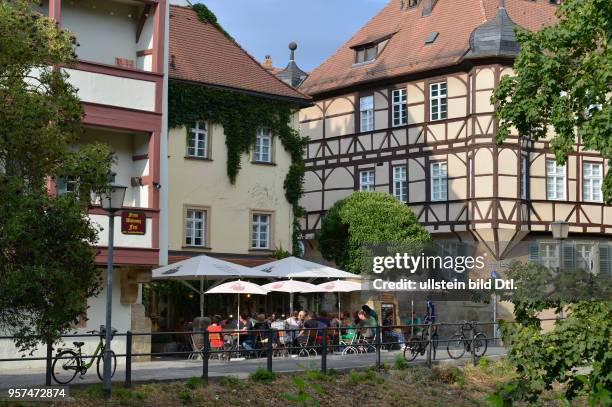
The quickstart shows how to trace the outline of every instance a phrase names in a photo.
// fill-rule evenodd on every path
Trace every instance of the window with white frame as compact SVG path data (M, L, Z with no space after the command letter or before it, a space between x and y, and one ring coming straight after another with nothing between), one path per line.
M521 199L527 199L528 172L528 156L522 155L520 163L520 195Z
M372 131L374 128L374 96L365 96L360 98L360 131L363 132Z
M431 164L431 197L432 201L443 201L447 200L448 179L447 178L447 162L436 162Z
M192 157L204 158L208 158L208 147L209 143L208 136L208 123L201 121L196 121L191 129L190 129L187 146L187 156Z
M552 200L565 200L566 169L566 165L559 166L554 159L546 159L546 175L547 199Z
M56 187L57 195L60 196L69 193L75 194L77 197L79 194L79 187L80 183L78 178L74 177L70 177L66 178L58 178L56 181Z
M407 124L407 93L406 89L397 89L392 91L392 120L393 126L401 126Z
M272 137L270 131L265 129L259 129L257 133L254 151L254 161L259 162L264 162L268 163L272 162Z
M559 243L541 243L539 246L540 256L540 260L541 264L548 268L553 269L558 269L560 264L559 251Z
M270 246L270 226L271 214L262 214L254 213L252 216L252 231L251 248L256 249L268 249Z
M207 214L206 210L193 208L187 208L185 215L185 245L195 247L204 247L206 244L205 238L206 234L206 228Z
M360 172L360 182L359 187L360 191L374 191L375 185L375 174L374 170L363 170L361 171Z
M575 247L576 255L576 267L583 270L591 272L594 268L594 245L591 243L576 243Z
M399 201L404 203L407 202L407 171L406 166L397 166L393 168L393 194Z
M602 164L596 163L589 163L585 162L583 165L583 200L590 202L602 202L602 195L601 190L603 173L602 168Z
M430 84L430 120L433 121L438 120L442 120L447 118L447 86L446 82L439 82Z

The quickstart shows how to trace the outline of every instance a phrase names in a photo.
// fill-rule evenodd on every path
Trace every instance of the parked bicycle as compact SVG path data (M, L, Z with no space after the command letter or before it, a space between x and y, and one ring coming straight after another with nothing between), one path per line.
M419 335L413 336L409 338L405 345L404 350L404 359L407 361L413 361L419 354L424 355L427 349L429 342L429 334L428 329L422 329ZM437 349L438 343L438 339L437 328L434 324L433 328L432 337L433 352Z
M81 349L85 342L72 342L76 349L68 348L62 348L58 349L58 353L54 359L52 366L52 378L59 384L65 385L71 382L79 372L81 379L87 373L88 369L92 367L95 362L97 362L97 374L101 381L103 379L104 355L104 347L105 327L101 326L99 331L89 331L86 333L99 334L99 341L97 346L89 361L82 354ZM111 377L114 375L117 363L115 354L111 349ZM112 327L112 336L118 331Z
M482 332L477 331L475 322L464 321L464 322L459 329L450 339L447 346L447 351L450 358L455 359L459 359L467 352L469 353L473 351L476 357L481 357L486 353L488 342L486 335ZM467 336L466 333L470 333Z

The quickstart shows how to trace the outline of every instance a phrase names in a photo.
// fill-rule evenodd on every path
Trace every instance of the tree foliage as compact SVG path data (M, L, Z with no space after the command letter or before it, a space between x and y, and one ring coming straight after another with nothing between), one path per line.
M505 384L493 398L494 404L502 406L508 405L517 400L536 402L541 393L552 388L555 383L564 384L566 400L571 400L579 396L586 396L593 405L609 405L612 401L612 307L612 302L605 300L593 301L588 298L609 298L610 280L609 276L595 276L583 270L569 270L556 272L535 263L521 264L517 262L509 268L507 277L514 279L517 290L503 294L502 299L513 301L516 323L501 323L501 330L504 340L509 346L508 360L517 371L517 378ZM552 330L543 333L539 314L544 309L566 310L566 318L555 322Z
M497 112L499 120L498 141L503 141L510 133L512 126L517 129L519 135L537 140L545 139L551 128L556 133L549 144L559 164L564 164L568 153L573 151L575 141L578 136L585 149L597 151L607 158L612 158L612 92L612 2L608 0L564 0L557 10L558 22L535 32L517 31L517 38L521 47L514 64L514 76L503 77L491 100L499 105ZM608 171L604 182L603 191L606 202L612 201L612 171Z
M98 278L94 263L97 232L86 216L90 200L90 191L98 191L105 186L112 159L108 146L93 144L80 148L74 147L82 132L81 121L83 113L75 88L68 83L66 74L59 67L73 64L76 59L74 51L75 38L68 32L58 29L54 21L32 11L31 3L25 0L0 2L0 329L16 336L16 344L24 350L34 348L39 340L53 341L73 323L85 309L85 299L97 292ZM51 197L46 185L54 176L74 180L78 186L74 193Z
M335 262L337 266L347 271L358 274L362 272L366 256L363 249L365 244L389 243L396 244L422 242L431 241L431 236L419 223L414 213L405 205L391 195L380 192L356 192L348 197L335 203L327 212L322 220L321 227L316 237L319 242L321 252L324 258Z

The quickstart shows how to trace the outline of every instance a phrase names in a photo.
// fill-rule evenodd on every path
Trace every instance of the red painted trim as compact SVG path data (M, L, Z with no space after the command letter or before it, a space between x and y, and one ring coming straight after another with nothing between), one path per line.
M146 50L141 50L137 51L137 57L143 57L149 55L153 55L153 49L144 49Z
M134 161L147 160L148 158L148 154L144 154L140 155L136 155L132 156L132 160Z
M76 69L87 72L97 73L126 78L154 82L158 82L161 84L163 77L163 73L152 72L131 68L94 62L91 61L79 60Z
M85 111L84 124L127 130L131 130L147 132L160 132L161 126L161 113L143 111L114 106L103 105L89 102L82 102Z
M158 266L159 262L159 249L130 248L124 247L113 247L113 264L118 265ZM95 264L106 265L108 260L108 247L98 247L98 252L95 259Z
M148 156L155 158L149 161L149 179L147 180L148 188L148 195L149 207L156 209L159 209L160 205L160 191L152 184L160 182L160 153L161 131L156 131L151 134L148 149ZM159 219L153 219L152 238L152 245L155 247L159 247ZM167 187L167 185L162 187Z
M57 193L56 181L51 177L46 177L46 185L47 191L50 196L55 196Z
M145 212L147 218L155 219L159 217L159 209L150 208L130 207L124 207L125 210L128 210ZM108 215L108 212L99 206L93 206L89 208L88 213L91 215ZM117 216L121 216L122 209L115 214Z
M166 0L160 0L155 9L153 37L153 72L163 72L164 57L164 53L165 23Z
M61 24L61 0L49 0L49 17L55 20L56 21L58 26Z

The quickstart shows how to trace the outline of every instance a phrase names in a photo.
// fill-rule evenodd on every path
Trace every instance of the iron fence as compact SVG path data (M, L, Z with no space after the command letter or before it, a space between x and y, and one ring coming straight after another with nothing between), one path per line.
M320 371L327 372L328 354L358 357L364 354L375 354L375 367L381 368L381 351L400 348L407 362L412 362L418 355L425 356L425 364L430 368L440 351L440 345L445 345L450 357L450 347L452 343L465 347L459 358L469 357L471 362L476 365L480 357L484 356L489 345L500 342L500 337L483 335L483 327L493 327L497 323L489 322L465 322L359 327L325 327L288 329L240 330L234 329L217 331L135 332L115 333L113 338L125 338L125 353L116 354L116 358L125 358L125 370L124 385L130 387L132 383L132 362L135 357L181 357L201 359L201 377L206 383L209 378L209 360L216 358L223 362L238 358L266 358L266 369L272 373L275 359L292 356L320 356ZM160 335L177 335L186 336L189 341L189 349L157 352L134 352L134 339L138 337L148 337L152 339ZM57 359L70 359L70 357L60 358L53 354L54 346L49 342L46 346L46 357L0 358L0 362L22 362L46 360L46 372L45 385L52 386L52 371L53 361ZM62 335L62 339L96 337L101 337L100 333ZM441 337L437 334L443 328L450 328L456 335ZM102 352L98 355L81 355L81 359L88 359L102 357ZM57 353L68 348L56 347ZM13 339L8 336L4 336L0 339ZM478 351L484 346L484 352ZM352 330L353 335L346 335Z

